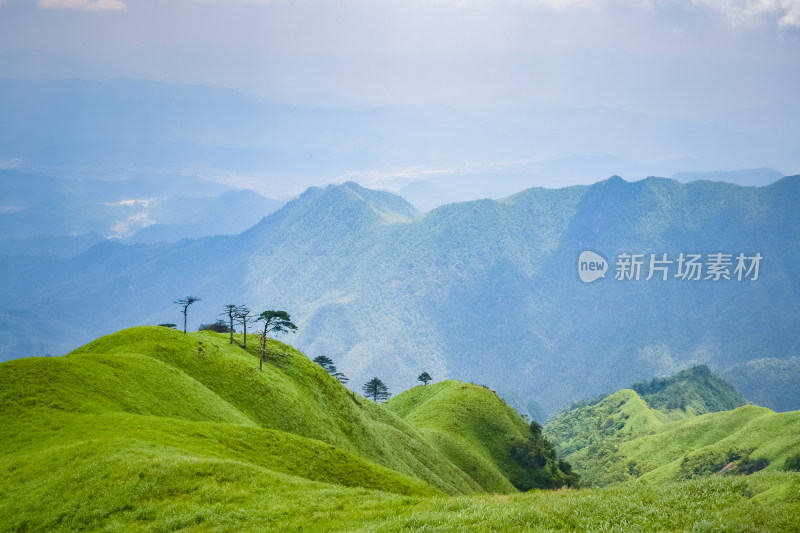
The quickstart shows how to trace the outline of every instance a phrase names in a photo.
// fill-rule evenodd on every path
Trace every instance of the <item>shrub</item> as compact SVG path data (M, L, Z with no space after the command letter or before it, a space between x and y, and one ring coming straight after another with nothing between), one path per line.
M686 480L715 474L728 464L738 460L750 453L736 449L731 449L726 451L716 450L704 450L689 456L684 457L678 469L678 478Z
M800 471L800 454L796 454L787 458L784 464L783 469L785 471Z
M764 457L756 459L752 459L749 455L740 460L738 464L733 468L731 469L730 473L747 475L752 474L763 469L768 466L770 461Z
M208 324L201 324L198 331L213 331L219 333L228 333L231 331L229 326L222 320L218 320L214 323Z

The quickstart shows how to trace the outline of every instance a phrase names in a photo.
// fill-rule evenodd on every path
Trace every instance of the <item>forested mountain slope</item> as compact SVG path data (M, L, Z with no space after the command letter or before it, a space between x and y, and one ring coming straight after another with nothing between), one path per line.
M246 303L253 309L287 309L300 327L294 342L311 356L326 354L357 384L379 374L393 390L408 388L423 369L435 377L477 381L540 403L548 413L577 398L612 391L636 381L664 375L701 363L719 373L765 355L781 361L799 353L800 296L794 274L800 258L800 177L793 176L761 188L706 182L681 183L657 177L631 183L615 177L591 186L556 190L530 189L505 199L448 204L422 215L400 197L350 184L310 189L242 235L182 241L173 245L127 246L108 242L69 259L6 257L0 266L0 292L6 317L29 313L31 322L49 320L85 339L137 323L175 322L179 313L171 300L190 293L204 299L192 308L191 323L211 322L224 303ZM705 267L714 253L731 254L728 279L680 279L677 261L681 254L700 254ZM588 284L577 278L578 255L586 248L600 253L610 264L605 278ZM34 334L15 335L16 321L9 319L3 329L14 349L4 357L27 356L26 343L48 345ZM624 254L641 254L644 258L640 279L615 280L617 259ZM757 281L752 271L739 282L735 272L737 254L762 257ZM666 281L658 271L647 281L650 254L671 261Z

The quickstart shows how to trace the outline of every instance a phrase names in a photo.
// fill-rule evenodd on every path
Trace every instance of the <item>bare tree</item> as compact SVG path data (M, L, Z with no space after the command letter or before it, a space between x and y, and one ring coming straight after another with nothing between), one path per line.
M187 331L187 311L189 306L196 302L202 301L200 297L188 296L187 297L175 300L174 299L174 303L183 307L182 312L184 316L184 333L188 332Z
M263 362L266 358L266 348L267 334L271 332L278 333L284 333L297 330L297 326L290 321L290 315L285 311L279 311L269 310L262 312L256 320L264 322L263 334L261 337L261 353L259 369L263 371Z
M249 316L251 310L245 306L240 306L235 317L239 322L242 325L243 331L244 342L243 343L242 348L246 349L247 331L247 325L251 319Z
M239 311L241 306L233 305L235 304L228 304L223 307L223 311L221 314L228 317L229 321L230 340L230 344L234 344L234 321L238 316Z

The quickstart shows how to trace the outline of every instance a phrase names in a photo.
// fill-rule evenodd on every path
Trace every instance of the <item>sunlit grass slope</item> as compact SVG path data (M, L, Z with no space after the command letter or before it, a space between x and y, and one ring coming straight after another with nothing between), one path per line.
M800 411L777 413L762 407L747 405L732 410L693 416L680 410L666 412L652 409L634 390L624 389L594 404L564 412L546 426L546 433L589 485L600 485L640 478L645 481L660 482L692 478L699 472L715 473L731 461L725 458L729 455L738 459L747 455L753 460L764 458L768 460L767 470L778 470L789 455L800 453Z
M474 491L461 471L440 456L412 427L372 402L353 394L304 355L285 344L269 340L270 362L259 372L256 357L258 351L257 338L251 337L247 352L229 343L226 335L207 333L185 334L164 328L132 328L97 340L72 353L67 357L116 357L140 354L170 367L198 384L257 426L279 430L323 441L358 455L365 459L421 479L448 493L470 493Z
M644 479L655 482L692 477L693 473L682 466L685 457L688 461L701 459L702 455L723 454L730 450L748 454L752 459L765 458L770 461L765 470L780 470L788 456L800 453L800 411L776 413L766 408L755 406L744 406L734 410L707 414L666 424L652 435L647 435L619 444L620 453L630 460L636 461Z
M560 454L566 456L592 445L602 443L611 438L626 438L653 430L662 424L661 414L652 409L636 392L630 389L623 389L605 398L596 404L581 406L561 413L545 426L545 433L553 442Z
M389 507L385 501L374 515L354 523L347 521L332 531L355 531L520 532L576 531L593 533L607 531L633 532L785 532L800 530L800 474L773 474L734 478L717 478L656 485L628 484L599 489L540 491L508 496L490 495L450 498L427 498L402 509L395 500Z
M413 388L393 398L386 404L388 408L422 433L429 442L475 480L482 490L493 492L516 492L509 479L518 474L519 466L512 459L510 453L511 438L525 438L529 431L528 426L517 413L493 392L481 386L450 380L442 382Z
M640 484L596 490L537 491L510 495L457 495L482 490L510 489L497 480L509 471L501 459L505 432L524 434L527 428L493 393L481 387L450 382L418 388L396 397L386 409L351 393L304 356L279 342L270 342L271 359L260 373L254 353L229 345L226 336L208 333L187 334L163 328L132 328L98 340L64 357L15 360L0 366L0 531L173 531L177 530L272 531L546 531L657 530L791 531L800 528L800 475L768 471L747 477L705 479L654 486Z
M20 359L0 365L0 528L95 528L115 520L130 521L129 511L145 512L148 507L168 508L172 500L207 491L227 478L233 492L257 480L274 498L282 483L307 488L310 492L335 490L332 485L418 495L471 493L482 488L432 446L414 428L385 409L350 392L305 356L276 341L270 342L271 359L260 373L255 355L229 343L226 336L210 333L185 334L167 328L139 327L104 337L64 357Z

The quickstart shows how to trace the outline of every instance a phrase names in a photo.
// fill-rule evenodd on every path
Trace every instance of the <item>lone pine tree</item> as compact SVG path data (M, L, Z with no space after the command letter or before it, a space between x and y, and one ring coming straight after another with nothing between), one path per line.
M366 397L371 398L376 402L380 401L384 401L388 399L390 395L386 386L378 377L374 377L364 385L362 389Z

